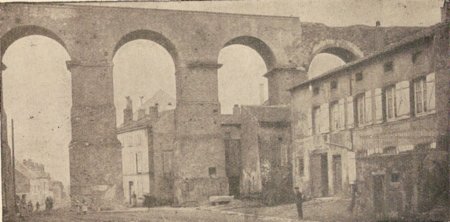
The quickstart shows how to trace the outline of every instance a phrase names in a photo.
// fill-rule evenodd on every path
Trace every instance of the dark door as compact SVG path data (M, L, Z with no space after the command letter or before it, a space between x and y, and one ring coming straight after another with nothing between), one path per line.
M316 155L311 155L310 166L311 187L312 191L312 195L315 197L319 197L322 195L320 187L321 187L321 159L320 155L314 154Z
M321 190L322 196L328 196L328 165L327 154L321 154Z
M373 201L375 213L380 214L378 213L383 213L384 205L384 175L376 175L374 176L373 177Z
M240 179L237 175L236 177L229 177L229 191L230 195L232 195L236 198L238 198L240 194L240 189L239 191L240 185Z
M334 193L337 194L341 192L342 190L342 173L341 156L339 155L334 155L333 158L333 181Z

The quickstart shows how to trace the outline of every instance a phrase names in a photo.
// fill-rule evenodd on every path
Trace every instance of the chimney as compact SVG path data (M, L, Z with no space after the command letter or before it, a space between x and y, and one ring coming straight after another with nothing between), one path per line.
M240 115L241 111L240 113L240 108L238 104L235 104L233 107L233 115Z
M382 50L384 48L385 44L384 34L383 29L381 26L381 25L380 21L376 21L375 38L374 42L375 48L375 50Z
M151 120L157 120L159 117L159 108L158 104L155 104L155 106L150 106L149 109L149 116Z
M132 101L130 97L128 95L126 98L127 102L126 107L123 111L124 113L124 124L131 122L133 119L133 112Z
M145 118L146 114L145 109L140 108L139 110L138 108L138 113L137 120L141 120Z
M264 91L265 93L264 87L264 83L260 83L259 86L259 91L260 103L261 105L265 102Z

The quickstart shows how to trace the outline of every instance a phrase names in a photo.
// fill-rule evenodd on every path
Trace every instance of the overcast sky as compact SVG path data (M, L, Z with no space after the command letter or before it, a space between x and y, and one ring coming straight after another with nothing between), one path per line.
M65 61L70 59L65 49L53 40L40 36L30 36L18 40L9 47L2 61L8 67L4 73L4 85L5 107L9 119L14 117L16 128L16 151L18 159L30 158L45 164L52 177L62 181L67 186L69 179L68 146L70 139L71 77L65 66ZM120 4L124 7L142 7L235 13L292 16L299 16L301 21L318 22L333 26L344 26L358 24L374 25L376 20L380 20L383 26L423 26L435 24L440 21L440 12L441 0L345 0L331 0L327 1L315 0L261 0L255 1L187 2ZM122 111L126 95L132 96L135 105L139 105L139 96L149 99L157 90L162 89L175 97L175 79L173 62L167 52L161 46L146 40L137 40L124 45L117 53L114 59L114 88L118 122L122 121ZM224 112L230 112L232 104L258 104L260 100L260 84L264 83L263 97L267 99L267 81L261 77L267 71L264 62L255 51L244 46L232 46L223 49L217 59L224 65L219 71L219 96ZM323 54L321 59L315 60L311 66L312 72L319 73L331 67L342 64L342 61Z

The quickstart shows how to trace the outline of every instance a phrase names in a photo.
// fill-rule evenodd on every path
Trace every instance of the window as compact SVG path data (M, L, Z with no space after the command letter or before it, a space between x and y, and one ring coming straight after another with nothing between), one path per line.
M337 89L338 84L336 80L332 80L334 81L331 81L330 86L331 89Z
M320 91L320 87L313 87L313 93L314 95L318 95Z
M209 176L213 178L217 177L216 176L216 168L214 167L209 167L208 172L209 172Z
M365 95L363 94L361 94L356 97L356 107L357 117L358 125L363 125L365 122Z
M389 72L393 71L393 62L391 61L387 62L384 64L384 72L387 73L385 72Z
M298 175L302 177L303 175L304 177L304 162L303 158L299 157L297 158L298 174Z
M415 114L418 115L423 114L425 111L426 113L426 94L427 96L426 87L425 78L421 78L414 81L414 104Z
M312 111L312 126L313 134L318 134L320 132L319 121L319 117L320 107L314 107Z
M400 174L398 172L395 172L391 173L391 182L395 183L393 182L399 182L400 178Z
M415 63L416 63L422 53L421 51L417 51L416 53L415 51L412 55L412 62Z
M389 146L391 147L387 147L383 149L383 153L388 154L397 154L397 148L394 146Z
M395 86L390 86L385 89L386 112L386 118L389 120L391 120L395 118L396 116L395 95Z
M136 173L142 173L143 171L143 167L142 152L138 152L135 154L136 162Z
M341 124L340 116L339 111L339 104L336 100L335 102L332 102L330 106L330 113L331 127L331 131L334 131L341 128L340 124Z
M360 73L356 73L355 76L356 81L361 81L363 79L363 75L362 72L358 72Z

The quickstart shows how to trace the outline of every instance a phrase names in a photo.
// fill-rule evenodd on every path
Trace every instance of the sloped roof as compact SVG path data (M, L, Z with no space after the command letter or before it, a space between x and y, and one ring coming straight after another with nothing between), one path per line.
M396 50L400 49L408 45L429 37L433 36L439 29L448 24L449 23L439 23L424 29L419 30L414 34L406 37L397 42L388 45L381 50L369 55L330 70L320 75L303 82L293 86L288 90L293 90L299 87L304 86L316 81L333 75L349 69L354 68L360 65L362 65L374 59L392 52Z

